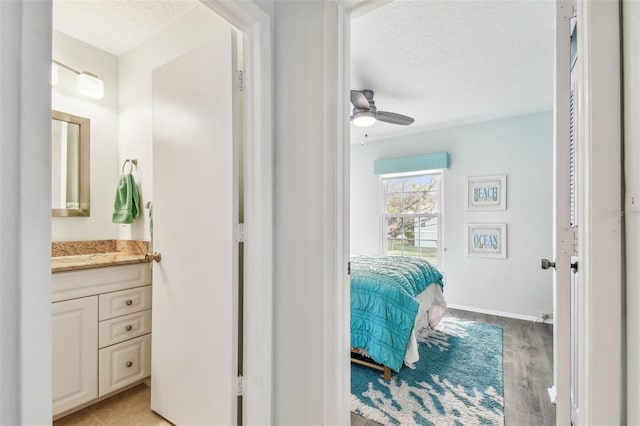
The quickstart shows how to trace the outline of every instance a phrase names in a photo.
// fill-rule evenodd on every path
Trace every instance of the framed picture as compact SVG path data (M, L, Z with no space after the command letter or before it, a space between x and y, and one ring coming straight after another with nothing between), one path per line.
M495 175L493 176L467 177L467 183L468 201L467 210L506 210L506 175Z
M507 224L468 224L467 256L507 259Z

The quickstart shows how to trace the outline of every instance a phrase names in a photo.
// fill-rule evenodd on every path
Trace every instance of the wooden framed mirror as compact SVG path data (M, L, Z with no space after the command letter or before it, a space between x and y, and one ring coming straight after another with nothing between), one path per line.
M85 217L90 216L90 119L52 110L52 217Z

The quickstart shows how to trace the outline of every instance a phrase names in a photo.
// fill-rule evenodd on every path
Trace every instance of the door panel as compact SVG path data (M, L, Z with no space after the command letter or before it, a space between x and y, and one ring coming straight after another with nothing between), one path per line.
M176 425L235 424L235 395L233 388L237 360L236 309L233 236L234 180L232 129L232 97L231 26L212 41L155 70L152 77L153 103L153 159L154 181L153 229L154 249L162 252L162 261L153 265L152 409Z
M551 398L556 404L556 417L558 424L568 424L570 420L571 364L571 256L575 253L574 234L571 224L572 207L570 197L572 187L570 167L571 161L570 136L570 64L571 52L570 41L573 10L571 2L556 2L556 12L554 90L554 182L553 245L555 265L554 271L554 331L553 335L554 357L554 383L550 391Z
M573 232L574 238L573 251L571 255L571 265L578 265L577 248L577 241L575 237L578 232L578 198L579 194L578 185L578 162L577 115L578 95L577 84L578 80L577 57L577 30L576 19L571 20L570 59L570 80L571 84L570 97L570 114L569 118L570 126L569 144L570 148L570 228ZM570 361L571 365L571 420L574 425L579 425L578 391L579 385L578 379L579 361L578 351L580 343L579 338L580 333L579 320L580 289L579 284L578 267L572 267L570 274L570 301L571 349Z

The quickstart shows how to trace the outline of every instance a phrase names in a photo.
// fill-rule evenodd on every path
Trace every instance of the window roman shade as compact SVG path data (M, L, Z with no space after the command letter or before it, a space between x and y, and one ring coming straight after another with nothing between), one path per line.
M441 169L446 169L449 165L449 157L447 152L436 152L426 154L402 157L379 159L374 161L374 174L380 175L385 174L430 170Z

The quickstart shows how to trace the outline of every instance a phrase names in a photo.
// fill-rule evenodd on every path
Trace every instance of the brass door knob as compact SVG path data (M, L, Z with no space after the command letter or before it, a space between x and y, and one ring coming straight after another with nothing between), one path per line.
M148 263L150 263L154 261L159 263L161 260L161 253L157 251L152 253L147 253L145 256L145 261Z

